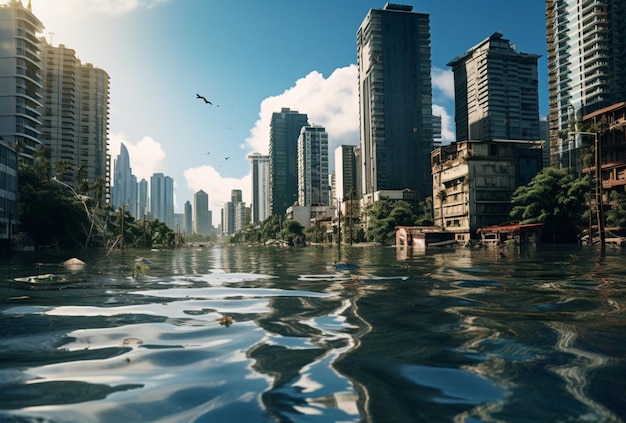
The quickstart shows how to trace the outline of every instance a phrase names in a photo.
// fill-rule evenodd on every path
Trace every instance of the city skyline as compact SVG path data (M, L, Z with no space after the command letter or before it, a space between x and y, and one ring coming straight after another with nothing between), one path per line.
M311 123L326 126L329 138L329 152L341 145L359 145L356 57L356 32L370 9L384 7L385 3L371 0L341 5L330 1L316 2L313 9L310 4L277 1L272 3L240 2L236 11L225 3L170 0L131 2L117 1L89 3L72 0L31 0L33 13L44 23L46 36L53 45L63 44L75 50L82 62L104 69L111 76L110 153L115 158L123 141L128 148L132 167L139 180L161 171L175 180L175 212L182 213L185 202L201 189L209 194L214 226L219 225L219 209L229 200L231 189L242 189L246 204L251 203L250 153L267 154L270 115L285 106L307 113ZM523 52L539 54L540 114L547 114L547 86L545 2L536 0L518 4L482 0L470 3L445 1L430 4L414 1L400 2L430 15L433 91L433 112L443 114L443 144L454 140L454 103L451 71L445 64L494 32L500 32ZM304 16L312 22L323 22L322 31L299 31L302 20L297 16ZM213 104L204 103L196 94L207 97Z

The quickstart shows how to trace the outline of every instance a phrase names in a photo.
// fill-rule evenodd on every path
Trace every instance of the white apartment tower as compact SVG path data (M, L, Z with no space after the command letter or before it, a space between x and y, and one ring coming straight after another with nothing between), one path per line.
M570 123L580 119L585 115L607 106L626 100L626 0L546 0L548 59L548 83L551 166L571 167L572 159L576 162L582 142L579 136L562 139L562 133L572 130Z
M298 202L300 206L324 206L329 205L328 162L328 135L324 127L317 125L310 125L301 128L298 140L297 158L298 170Z
M498 139L509 140L538 140L540 136L539 123L538 74L537 62L539 55L518 52L500 33L495 33L448 63L454 73L456 138L459 141L469 140L490 141Z
M63 45L53 46L43 41L43 56L44 78L43 102L45 106L42 113L41 138L49 152L52 172L59 179L71 185L80 191L95 184L102 186L102 202L109 200L110 173L109 168L110 158L107 152L108 143L109 77L106 72L89 64L82 65L75 52Z
M270 156L257 153L253 153L247 156L251 163L252 191L252 224L258 225L267 219L271 214L270 194L269 190L270 178Z
M43 76L41 53L42 47L41 42L37 37L43 30L43 23L31 13L30 8L23 7L20 1L13 0L0 7L0 68L2 79L0 86L0 135L6 144L16 147L20 155L27 160L32 160L36 151L42 144L40 137L41 113L43 106L42 96Z

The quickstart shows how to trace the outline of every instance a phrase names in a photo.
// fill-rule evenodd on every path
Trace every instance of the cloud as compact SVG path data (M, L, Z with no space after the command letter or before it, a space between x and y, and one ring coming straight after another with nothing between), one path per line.
M359 118L357 65L350 66L336 69L327 79L320 72L314 71L296 81L295 85L279 95L267 98L261 103L259 117L255 125L250 131L251 136L245 141L254 153L269 154L269 133L272 113L277 112L286 107L308 115L309 123L324 126L329 136L329 158L333 156L334 149L343 144L359 145Z
M83 0L32 0L32 8L36 12L47 7L53 7L57 13L63 16L78 18L92 13L116 16L131 12L140 9L150 9L171 0L91 0L87 1Z
M226 202L231 201L231 192L234 188L242 190L243 200L249 207L251 200L251 177L249 174L241 178L228 178L222 177L214 167L206 165L198 167L186 169L184 175L188 187L194 194L201 189L209 195L209 208L212 212L213 225L216 226L221 222L221 210Z
M454 88L454 78L452 70L441 69L433 67L431 71L431 76L433 91L433 95L434 101L441 102L452 100L453 101L455 97Z
M113 175L113 164L120 152L120 147L123 142L128 151L133 173L139 181L143 178L149 181L151 176L155 173L161 172L165 173L165 153L160 143L156 142L153 138L146 136L138 142L134 143L126 139L125 134L121 132L111 134L109 140L109 153L111 157L111 175Z

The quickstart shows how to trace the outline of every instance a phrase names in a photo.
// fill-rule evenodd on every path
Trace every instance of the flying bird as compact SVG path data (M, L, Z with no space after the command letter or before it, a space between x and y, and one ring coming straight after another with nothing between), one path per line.
M227 160L231 157L225 157L225 160Z
M196 94L196 98L198 99L202 99L206 104L211 104L212 106L212 103L207 99L206 98L206 97L199 95L201 94Z

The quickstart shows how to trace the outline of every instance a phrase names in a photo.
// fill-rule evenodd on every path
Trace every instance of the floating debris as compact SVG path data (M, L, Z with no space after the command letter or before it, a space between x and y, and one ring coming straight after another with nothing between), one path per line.
M74 257L75 258L71 258L61 263L62 266L84 266L87 264L86 263L79 259Z
M228 315L225 315L218 319L219 324L225 326L230 326L232 323L233 325L233 320L232 316Z
M143 344L143 340L140 339L135 337L127 337L129 338L125 338L122 343L124 345L139 345Z

